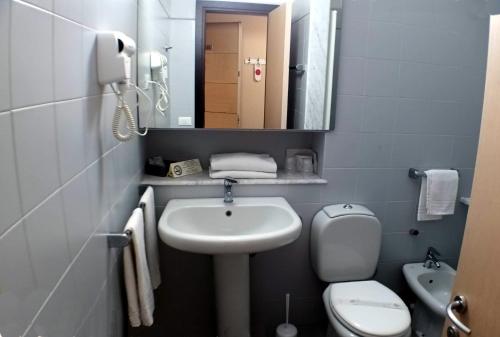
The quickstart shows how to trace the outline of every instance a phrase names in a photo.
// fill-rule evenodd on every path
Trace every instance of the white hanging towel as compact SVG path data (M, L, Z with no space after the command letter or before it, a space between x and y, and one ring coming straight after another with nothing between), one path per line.
M429 221L442 219L442 215L449 215L454 214L455 205L457 196L459 179L457 170L428 170L425 177L422 177L421 188L417 216L417 221Z
M132 327L137 327L141 325L150 326L153 324L153 313L155 308L152 285L146 257L144 231L144 222L142 209L136 208L125 226L125 231L130 231L131 235L131 242L128 246L124 248L124 270L125 284L128 306L128 312L130 323Z
M426 170L427 180L427 209L429 214L436 215L454 215L457 196L459 180L458 171L454 170Z
M147 261L152 285L153 289L157 289L161 282L161 278L159 262L159 253L158 244L157 225L155 212L154 189L149 185L141 198L139 204L144 205L145 239Z
M227 153L225 154L215 154L210 156L210 166L213 171L252 171L272 173L277 173L277 165L274 159L270 155L266 154L242 153Z

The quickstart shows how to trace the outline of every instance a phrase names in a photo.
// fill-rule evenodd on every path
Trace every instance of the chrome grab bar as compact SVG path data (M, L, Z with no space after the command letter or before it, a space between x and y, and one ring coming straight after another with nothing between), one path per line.
M469 336L471 333L471 329L461 322L455 315L454 311L461 313L465 313L467 310L467 304L466 300L464 296L455 296L454 300L448 304L446 308L446 312L447 316L452 323L461 331Z

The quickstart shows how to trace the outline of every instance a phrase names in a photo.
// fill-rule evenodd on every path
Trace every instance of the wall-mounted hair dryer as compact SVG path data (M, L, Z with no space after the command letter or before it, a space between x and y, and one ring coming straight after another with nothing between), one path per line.
M98 79L99 83L103 86L109 84L118 97L118 101L113 120L112 128L113 134L118 141L129 141L137 132L137 127L134 116L124 98L124 96L129 87L133 85L131 81L131 69L132 57L136 50L136 45L133 39L120 32L113 31L97 32L97 57ZM126 119L128 132L124 134L120 132L120 120L123 115ZM117 84L118 90L112 85Z

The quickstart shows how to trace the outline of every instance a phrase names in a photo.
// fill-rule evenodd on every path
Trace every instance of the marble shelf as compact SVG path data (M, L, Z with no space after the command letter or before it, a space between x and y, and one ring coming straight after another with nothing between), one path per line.
M198 174L186 176L178 178L160 177L148 175L144 175L141 181L141 185L162 186L204 186L223 185L223 179L214 179L210 178L207 171ZM273 179L237 179L239 185L316 185L327 184L328 181L315 174L304 174L294 173L278 172L278 177Z

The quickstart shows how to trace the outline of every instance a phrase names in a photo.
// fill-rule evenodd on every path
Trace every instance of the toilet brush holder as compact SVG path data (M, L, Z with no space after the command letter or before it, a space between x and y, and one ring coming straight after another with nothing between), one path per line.
M298 331L296 327L292 324L289 323L289 314L290 298L290 294L286 293L286 319L285 323L279 325L276 329L276 337L297 337L298 335Z

